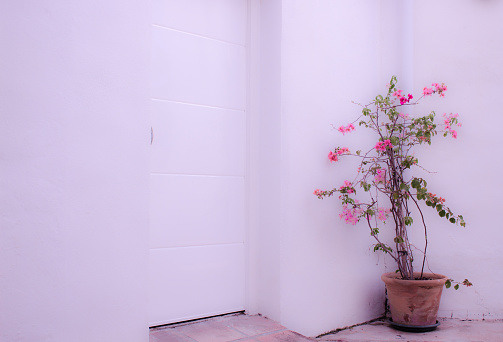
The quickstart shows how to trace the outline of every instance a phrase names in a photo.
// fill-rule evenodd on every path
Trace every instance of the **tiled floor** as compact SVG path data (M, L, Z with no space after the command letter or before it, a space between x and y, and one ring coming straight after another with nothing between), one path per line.
M424 342L435 342L439 341L446 342L503 342L503 320L477 320L439 319L440 325L436 330L424 333L418 333L404 332L393 329L384 321L378 321L344 330L336 333L323 336L317 339L317 341L357 342L387 342L391 341Z
M280 324L266 318L259 316L250 316L243 314L235 314L179 324L150 329L150 342L228 342L232 341L247 342L311 342L316 340L307 338L294 332L288 330Z
M434 342L440 341L445 342L503 342L503 320L480 320L466 321L454 319L440 319L440 326L434 331L426 333L410 333L398 331L391 328L386 322L378 321L336 332L315 338L309 338L289 330L276 322L260 316L250 316L243 314L235 314L156 328L150 330L150 342L228 342L232 341L247 342L323 342L327 341L348 342L385 342L396 341L421 342L425 341Z

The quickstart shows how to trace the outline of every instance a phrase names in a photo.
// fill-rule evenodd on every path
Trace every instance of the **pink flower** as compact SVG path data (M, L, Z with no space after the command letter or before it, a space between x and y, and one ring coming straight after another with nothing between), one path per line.
M355 129L355 128L353 124L349 124L347 127L341 126L338 128L338 132L339 131L344 134L350 132Z
M382 169L377 169L376 172L376 174L374 178L374 182L377 184L381 183L385 183L386 171Z
M408 94L407 97L403 96L404 97L400 97L400 104L402 105L409 102L413 97L411 94Z
M398 90L394 92L393 95L394 96L398 98L401 97L402 90Z
M349 149L346 147L341 147L343 148L338 148L336 151L338 155L343 155L341 154L349 153Z
M447 89L446 85L443 82L440 86L438 83L433 83L432 86L436 88L434 89L436 90L432 91L438 93L440 97L445 97L445 95L444 93Z
M320 189L315 189L313 193L315 195L319 197L320 197L324 194L323 193Z
M360 217L363 212L363 208L362 210L358 205L354 207L350 208L348 204L344 204L343 207L343 211L340 215L339 213L340 218L345 220L346 223L354 225L359 221L359 215ZM356 204L359 201L355 201Z
M393 148L393 146L388 138L387 140L383 141L385 142L380 141L375 145L375 149L378 151L386 151L387 148Z
M379 208L377 214L377 218L382 221L384 222L389 216L390 212L390 209L387 209Z
M453 138L457 138L457 131L455 131L452 127L455 125L459 127L461 127L462 126L460 122L458 122L458 118L459 116L456 112L455 114L451 113L448 116L445 112L443 115L444 118L445 130L449 132Z
M337 154L336 154L331 151L330 151L328 155L328 157L330 161L331 162L338 161L338 159Z
M430 97L433 93L433 89L431 88L424 87L423 92L424 95L426 96L430 95Z
M340 190L345 190L346 192L346 193L350 194L355 192L353 186L352 188L352 183L347 180L345 180L344 185L340 187L339 191Z

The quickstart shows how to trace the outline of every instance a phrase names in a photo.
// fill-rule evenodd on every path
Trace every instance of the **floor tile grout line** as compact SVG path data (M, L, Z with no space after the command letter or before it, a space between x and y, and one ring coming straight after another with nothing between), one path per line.
M190 341L195 342L199 342L199 341L179 331L176 331L176 327L172 328L161 329L158 331L163 330L170 330L175 333L175 334L185 338L189 340ZM160 341L156 336L153 336L155 340L155 341L152 342ZM149 333L149 337L150 335L152 333Z
M238 339L239 340L232 340L232 342L242 341L247 339L252 338L255 340L257 339L255 338L261 337L268 336L285 331L287 331L289 330L285 328L283 329L277 330L269 332L259 334L255 335L250 335L246 337Z
M244 332L241 331L237 329L232 326L230 326L226 324L224 324L224 326L232 330L241 334L245 335L245 337L237 339L238 340L231 340L234 341L238 341L243 340L250 337L253 337L249 335Z

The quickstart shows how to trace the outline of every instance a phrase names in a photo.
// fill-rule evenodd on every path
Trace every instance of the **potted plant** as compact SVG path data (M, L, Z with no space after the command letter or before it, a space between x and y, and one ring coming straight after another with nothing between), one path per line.
M426 251L428 243L427 227L421 206L429 207L451 223L465 227L463 216L454 214L445 203L445 199L428 191L426 179L414 176L414 169L421 166L413 152L416 147L422 145L431 145L433 137L441 132L444 137L457 137L456 127L462 125L458 120L458 114L444 114L442 130L435 122L436 115L434 111L424 116L414 117L406 113L406 109L418 104L424 97L436 95L444 98L447 87L443 84L434 83L431 88L425 87L422 96L415 100L411 94L402 94L402 90L397 88L397 78L393 76L388 86L386 96L379 95L369 104L361 105L363 114L347 126L341 126L337 129L343 134L353 131L356 125L368 129L376 138L375 145L368 149L353 152L347 147L337 147L329 153L328 157L331 162L336 162L348 156L359 158L360 162L354 180L345 180L342 186L327 190L315 189L314 194L321 199L338 194L342 204L342 211L340 218L352 225L364 220L370 231L370 235L375 239L374 251L381 251L390 256L396 263L397 271L393 273L386 273L381 276L386 286L393 325L398 328L424 330L434 329L438 324L436 319L443 286L450 287L454 281L443 275L425 272ZM413 246L409 240L408 230L414 225L419 224L424 231L424 245L421 268L417 272L414 267ZM393 243L385 242L381 237L385 228L393 230ZM466 278L461 284L468 286L472 285ZM356 197L356 193L363 190L364 197ZM384 224L387 219L392 219L393 223ZM458 289L460 284L458 281L453 288Z

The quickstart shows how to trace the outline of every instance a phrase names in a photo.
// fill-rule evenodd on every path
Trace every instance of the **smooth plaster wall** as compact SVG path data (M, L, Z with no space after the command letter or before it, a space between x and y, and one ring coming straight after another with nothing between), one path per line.
M468 277L475 286L454 291L445 290L439 315L450 317L469 318L503 318L503 295L500 289L503 278L503 255L500 250L503 237L499 215L503 212L501 176L501 156L503 113L499 101L503 92L503 66L501 62L503 54L503 23L500 18L503 11L503 2L499 1L416 1L414 7L415 34L409 38L414 41L414 91L418 92L433 82L445 82L449 88L443 100L430 99L426 108L438 109L437 115L450 112L459 113L463 126L458 129L457 140L438 138L432 148L422 149L419 155L425 167L438 173L428 175L429 184L434 193L443 195L451 209L463 215L468 225L464 228L448 224L433 213L427 213L430 224L429 262L431 269L460 281Z
M269 155L280 152L273 164L281 169L279 198L275 197L277 184L270 190L275 211L263 212L262 230L276 235L279 216L279 244L266 246L277 250L265 250L280 280L280 303L263 303L260 309L275 307L273 318L308 337L380 316L384 311L384 287L379 277L384 270L394 271L395 267L391 261L371 252L372 241L365 225L348 226L339 220L340 205L336 199L319 200L311 194L315 188L330 189L349 177L356 165L330 164L327 158L328 151L338 145L351 147L374 142L356 132L344 137L330 127L349 123L360 111L351 101L366 103L384 89L391 75L398 75L401 88L420 94L424 86L443 81L450 87L443 101L428 99L426 108L438 108L441 116L444 107L461 114L464 125L459 131L458 141L437 139L430 155L418 149L417 154L426 165L439 173L427 175L433 191L444 194L451 206L465 216L469 227L461 229L427 211L429 226L429 268L461 281L466 277L474 282L475 288L446 291L439 315L466 318L501 317L501 296L497 287L502 278L503 261L497 247L502 235L495 221L500 210L498 176L499 111L494 102L501 90L501 24L498 19L502 4L492 1L428 2L406 1L281 1L281 35L277 42L281 47L281 82L279 86L280 108L271 121L280 119L280 126L271 125ZM262 84L267 84L268 74L262 70ZM421 231L414 235L421 247ZM267 112L267 102L262 102L262 110ZM281 265L274 264L279 256Z
M281 229L281 324L308 336L313 336L338 328L366 321L381 316L384 311L384 287L379 277L384 269L383 258L371 251L372 242L366 227L346 225L339 218L340 206L335 199L318 200L313 194L314 188L331 189L352 175L356 166L351 164L330 164L327 154L338 145L353 146L366 139L355 134L344 137L330 126L347 125L361 110L350 101L363 102L368 101L389 82L390 75L401 72L402 60L399 41L399 24L390 20L399 14L400 7L397 3L368 1L297 1L282 2L281 81Z
M269 0L265 1L251 0L249 10L249 69L248 120L249 134L248 149L249 153L248 166L248 188L249 200L247 245L248 249L248 271L246 312L253 314L259 313L276 321L281 321L281 305L280 300L282 271L280 267L281 241L281 229L280 214L282 209L281 205L282 147L281 76L282 4L282 0Z
M150 141L150 127L147 122L148 112L149 9L143 1L87 1L83 2L47 0L43 1L2 1L0 8L1 42L0 121L1 170L0 183L0 341L132 341L148 341L146 278L148 241L148 145Z

